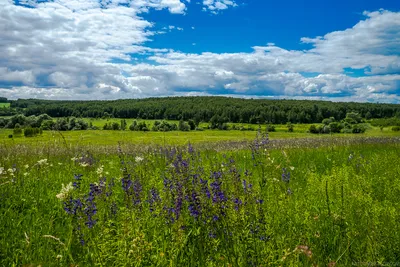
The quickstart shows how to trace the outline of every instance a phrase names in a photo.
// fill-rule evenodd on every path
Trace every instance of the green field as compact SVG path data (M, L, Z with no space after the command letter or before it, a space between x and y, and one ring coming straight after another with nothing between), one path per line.
M11 106L10 105L10 103L0 103L0 108L7 107Z
M392 131L389 127L382 130L370 126L364 134L315 135L307 133L308 125L295 125L294 132L289 134L285 125L281 125L267 137L254 131L232 131L211 130L184 132L146 132L93 130L60 132L47 130L37 137L9 137L13 130L0 129L0 266L267 266L347 266L370 261L379 265L398 262L400 255L400 233L400 134ZM100 126L106 120L93 120L92 123Z
M119 143L131 144L162 145L184 145L190 143L194 144L201 143L212 143L224 141L240 141L253 139L259 126L250 124L235 124L236 127L244 126L245 128L252 127L254 131L248 131L230 130L226 131L220 130L209 130L184 132L180 131L164 132L140 132L127 130L123 131L101 130L67 131L63 132L49 131L44 131L42 136L32 137L14 136L12 139L8 136L13 134L12 130L6 129L0 129L0 144L10 145L17 144L25 144L39 146L49 144L51 145L60 143L77 146L88 145L115 145ZM382 130L378 127L374 127L369 124L365 124L367 129L365 133L361 134L311 134L307 132L311 124L294 124L294 132L288 132L286 125L275 125L276 132L270 132L268 136L272 139L301 138L330 138L335 137L339 138L356 137L395 137L400 136L400 132L393 132L390 127L383 128ZM105 123L120 122L122 119L84 119L101 129ZM154 120L144 120L150 127L154 124ZM206 128L209 123L200 123L200 127ZM266 125L261 125L261 131L265 132ZM134 119L127 119L128 127ZM179 123L176 121L170 121L168 122Z

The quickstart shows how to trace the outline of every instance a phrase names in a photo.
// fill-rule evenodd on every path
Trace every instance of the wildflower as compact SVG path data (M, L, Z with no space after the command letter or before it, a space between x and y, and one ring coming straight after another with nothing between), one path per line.
M59 164L60 166L64 164L60 162L58 162L58 166Z
M188 153L190 153L190 154L194 152L194 149L192 145L191 144L190 142L188 145Z
M3 174L4 170L4 167L0 167L0 175Z
M16 169L14 168L10 168L6 171L8 172L10 176L14 176L14 172L16 172Z
M27 164L23 166L25 167L23 168L28 169L29 167L29 165Z
M72 184L72 182L71 182L65 186L66 185L62 184L62 188L59 194L56 195L57 198L61 200L62 200L66 199L69 195L70 193L74 188Z
M287 172L286 168L283 168L282 179L283 182L289 183L290 179L290 172Z
M311 258L312 257L312 253L311 248L310 250L308 246L300 245L296 247L295 251L298 251L304 253L307 257Z
M96 171L96 173L100 176L102 176L104 168L104 167L102 164Z
M30 173L26 172L23 174L25 177L29 175L29 174Z
M45 166L48 165L47 159L42 159L38 161L37 164L37 165L41 166Z
M79 164L80 166L85 167L89 166L89 164L85 162L83 162Z
M80 177L84 176L82 174L76 175L75 173L74 178L76 180L73 184L73 187L76 189L80 188L80 186L82 178Z
M137 156L135 158L135 162L138 163L142 162L144 159L143 157Z

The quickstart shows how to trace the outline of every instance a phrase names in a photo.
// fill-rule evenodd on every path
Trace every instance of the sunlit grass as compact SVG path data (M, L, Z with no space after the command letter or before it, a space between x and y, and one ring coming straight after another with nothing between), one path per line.
M10 105L10 103L0 103L0 108L9 107Z
M158 266L287 266L312 265L325 266L336 261L338 266L348 266L356 262L396 262L399 258L400 236L395 234L399 232L400 205L398 198L400 191L400 144L371 144L315 148L311 138L308 147L277 150L254 149L253 155L250 149L234 150L222 153L213 151L197 151L191 154L187 145L182 152L162 152L158 149L140 153L111 150L106 153L90 153L91 146L82 147L82 151L62 150L57 146L49 147L49 153L39 155L15 149L2 150L4 156L0 158L0 213L0 266L49 265ZM64 211L63 204L56 196L64 185L77 181L73 174L83 174L80 187L71 192L71 197L85 201L90 191L90 184L102 185L101 177L106 177L104 191L95 194L96 212L92 219L97 221L88 229L86 212L82 211L80 220ZM226 200L214 203L206 194L199 179L208 180L210 195L214 194L211 184L215 179L219 179ZM178 192L175 183L182 183L182 209L179 217L171 221L171 214L163 207L175 207ZM127 195L121 185L121 177L140 183L139 203L133 198L138 187L132 187L133 195ZM198 218L190 207L193 191L198 195L201 212ZM156 189L162 200L151 206L151 188ZM175 189L165 185L165 179L172 181ZM113 180L112 195L106 195ZM222 178L215 178L215 172L220 173Z

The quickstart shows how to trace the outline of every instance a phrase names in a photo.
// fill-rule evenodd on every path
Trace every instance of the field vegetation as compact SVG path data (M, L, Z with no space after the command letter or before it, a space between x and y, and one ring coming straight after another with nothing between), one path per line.
M0 98L0 102L11 102L11 107L1 108L0 132L0 266L285 266L305 266L396 265L400 259L400 220L400 125L398 105L342 103L335 108L331 102L305 101L267 101L214 98L176 98L98 102L24 100L10 101ZM227 110L237 110L229 118L221 105L225 99ZM132 112L139 112L134 116L126 116Z
M361 262L392 263L399 260L400 236L392 233L399 232L400 207L398 202L400 165L399 142L379 138L371 142L340 142L327 143L321 147L316 137L295 145L278 147L264 134L258 133L256 139L242 144L240 148L218 142L212 147L205 147L199 144L180 146L157 146L153 145L130 147L125 144L106 146L100 151L98 144L72 145L40 145L28 151L23 145L0 145L0 182L0 265L29 265L176 266L268 266L273 265L296 266L302 265L335 266L347 266Z

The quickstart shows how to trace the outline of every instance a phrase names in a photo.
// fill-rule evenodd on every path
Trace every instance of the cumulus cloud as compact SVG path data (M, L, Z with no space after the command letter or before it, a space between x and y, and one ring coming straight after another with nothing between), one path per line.
M227 9L230 7L236 7L237 5L235 1L231 0L203 0L203 11L209 11L214 14L217 14L219 11Z
M106 99L177 95L228 95L262 97L326 99L364 101L400 102L400 13L382 10L364 13L364 18L351 28L341 31L332 32L320 37L305 37L300 40L312 46L309 50L288 50L271 43L264 46L254 46L251 53L207 53L193 54L178 52L163 48L156 49L145 46L156 33L154 23L146 20L140 15L144 12L154 12L159 9L165 9L172 13L185 13L187 8L184 0L111 0L107 1L91 0L56 0L49 2L30 0L20 1L23 6L14 4L11 0L2 0L0 4L0 80L0 95L12 98L93 99ZM216 12L237 5L233 0L204 0L203 3L207 10ZM349 69L364 73L359 78L349 74ZM171 24L165 30L184 30Z

